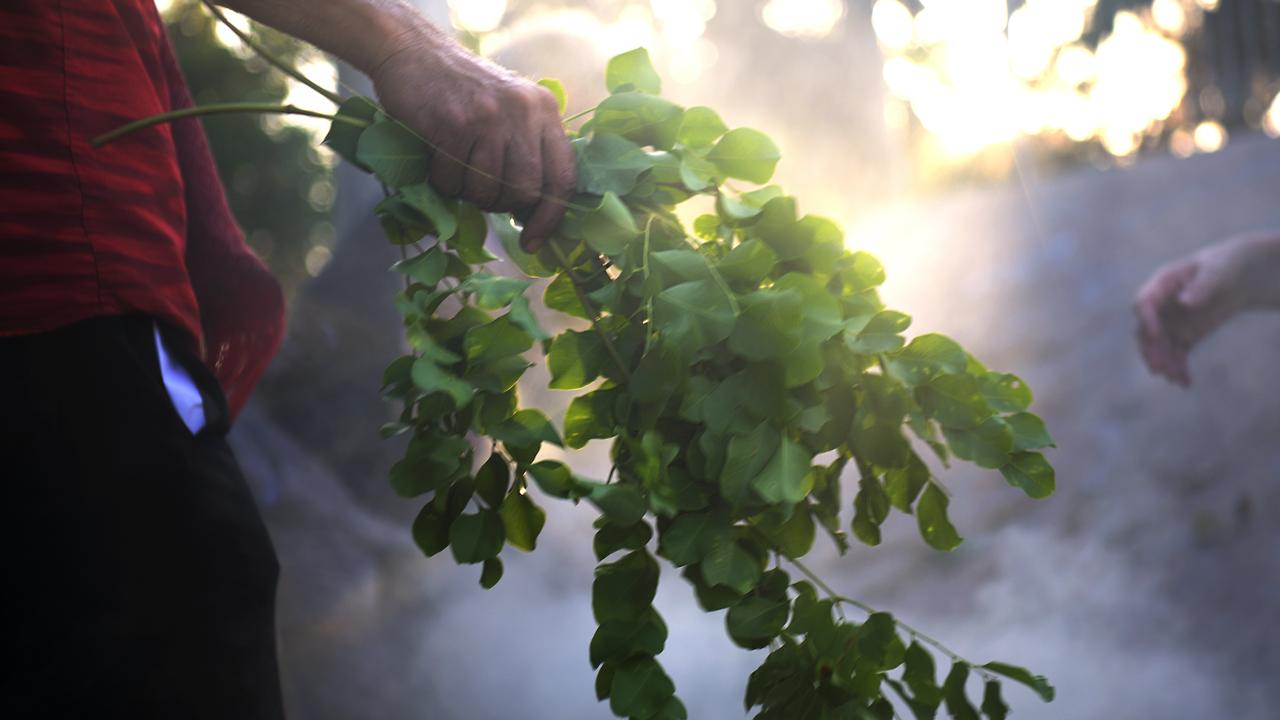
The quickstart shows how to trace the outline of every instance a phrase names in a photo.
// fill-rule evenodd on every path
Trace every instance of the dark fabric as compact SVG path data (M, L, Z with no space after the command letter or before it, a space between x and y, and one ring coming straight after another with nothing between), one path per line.
M275 653L274 598L278 564L254 501L225 440L227 414L215 381L204 366L188 356L185 363L205 395L209 426L193 437L174 410L161 379L150 319L141 315L94 318L47 333L0 339L0 470L5 492L0 530L5 561L3 649L0 662L0 718L281 718L282 712Z

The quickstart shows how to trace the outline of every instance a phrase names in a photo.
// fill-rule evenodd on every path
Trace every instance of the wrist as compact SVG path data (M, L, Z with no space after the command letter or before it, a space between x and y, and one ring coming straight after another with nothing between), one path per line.
M449 39L413 8L398 5L394 8L377 14L373 19L374 30L369 37L376 38L363 60L351 63L376 83L383 72L399 56L406 54L421 55L424 51L428 54L437 54L449 43Z
M1280 234L1271 231L1254 233L1241 236L1231 241L1239 258L1246 306L1261 308L1273 308L1280 307Z

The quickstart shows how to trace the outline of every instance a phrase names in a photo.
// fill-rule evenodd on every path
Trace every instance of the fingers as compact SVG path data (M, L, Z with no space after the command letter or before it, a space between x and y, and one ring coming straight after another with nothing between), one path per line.
M1177 311L1177 298L1187 283L1193 279L1197 271L1197 263L1186 261L1158 270L1138 292L1134 306L1138 321L1138 340L1140 352L1148 368L1152 373L1162 375L1176 383L1185 385L1189 383L1185 349L1181 348L1166 323L1171 311Z
M461 198L486 211L494 210L498 202L502 187L503 167L506 151L505 139L497 136L482 137L472 151L469 162L470 166L464 179Z
M500 194L493 208L498 211L515 211L532 206L536 201L542 188L542 159L541 144L536 137L516 137L506 148Z
M540 248L558 227L567 207L568 200L576 184L576 158L558 123L544 131L542 145L543 171L543 184L541 197L529 213L521 235L521 247L531 252Z
M431 186L445 196L452 198L459 197L462 192L464 178L467 172L466 163L472 148L473 138L470 134L456 133L445 133L435 145L429 165L429 178Z

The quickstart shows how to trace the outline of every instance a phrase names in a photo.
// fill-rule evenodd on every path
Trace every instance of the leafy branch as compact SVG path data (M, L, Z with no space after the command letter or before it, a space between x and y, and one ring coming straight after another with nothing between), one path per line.
M427 158L438 150L365 97L343 100L325 143L390 190L374 212L403 259L392 268L407 280L397 299L410 351L387 366L381 392L403 409L382 433L410 435L405 455L390 471L391 486L399 495L424 499L412 529L415 542L430 557L449 549L457 563L481 565L480 584L487 589L501 581L503 547L532 552L546 518L535 496L593 504L600 512L592 544L598 561L591 601L598 628L589 650L598 694L617 716L649 720L685 720L687 713L659 660L668 630L654 605L660 560L679 568L706 612L725 611L726 632L739 646L772 650L748 681L745 702L763 720L811 716L887 720L898 716L891 695L922 719L944 707L955 718L979 718L965 687L971 668L984 680L980 712L993 720L1007 717L999 678L1022 682L1050 701L1053 687L1024 669L996 662L976 666L917 629L835 591L802 563L820 527L843 554L852 535L867 546L880 544L880 529L893 510L914 516L925 543L946 552L962 542L947 513L949 499L916 449L994 469L1033 499L1054 491L1054 470L1040 451L1054 444L1040 419L1028 411L1032 393L1017 376L989 370L951 339L932 333L905 338L910 317L885 307L877 293L885 272L874 256L846 249L841 229L828 219L799 213L797 200L769 182L781 155L769 137L751 128L729 128L711 108L678 106L660 96L661 83L643 49L614 57L605 69L609 93L579 131L567 131L578 157L578 184L557 234L536 254L520 249L511 220L438 195L427 181ZM576 392L559 426L536 408L522 407L516 390L536 346L545 356L554 389ZM545 445L578 449L595 440L612 442L612 466L604 483L582 477L561 460L539 459ZM542 301L550 309L591 322L591 331L547 334L532 313L527 293L535 279L547 279ZM494 274L485 241L492 230L523 278ZM685 228L673 209L700 194L715 197L715 208ZM858 470L850 520L844 471L850 460ZM940 684L927 646L943 654L952 668ZM793 582L781 567L769 568L769 556L787 559L806 579ZM867 614L860 623L843 616L846 604ZM475 456L475 437L491 448L484 460ZM838 458L825 466L816 459L827 452ZM756 189L730 188L732 178Z

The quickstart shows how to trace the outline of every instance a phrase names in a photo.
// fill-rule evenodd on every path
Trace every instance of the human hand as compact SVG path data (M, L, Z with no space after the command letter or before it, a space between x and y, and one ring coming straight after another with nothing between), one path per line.
M512 213L523 222L521 245L527 252L539 249L558 227L576 183L575 157L562 126L555 97L544 88L472 54L439 34L417 35L387 57L371 75L378 94L389 114L406 123L434 148L429 168L429 182L440 194L470 202L487 211Z
M1138 342L1140 351L1149 370L1183 387L1189 386L1191 381L1187 356L1196 344L1256 300L1249 277L1250 263L1256 260L1257 238L1241 237L1221 242L1157 269L1137 293L1134 306L1138 322Z

